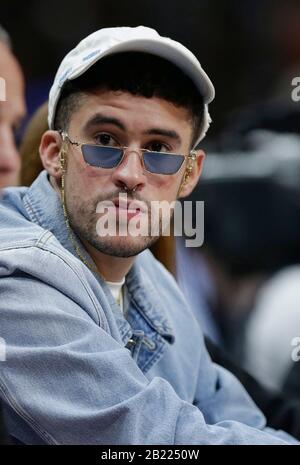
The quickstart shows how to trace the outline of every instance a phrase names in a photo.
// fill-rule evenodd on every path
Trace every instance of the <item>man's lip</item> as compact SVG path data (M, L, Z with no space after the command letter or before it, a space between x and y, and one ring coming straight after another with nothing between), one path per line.
M145 202L143 202L135 200L128 200L120 198L117 198L112 200L112 201L116 207L120 210L125 210L133 212L139 211L145 214L146 208Z

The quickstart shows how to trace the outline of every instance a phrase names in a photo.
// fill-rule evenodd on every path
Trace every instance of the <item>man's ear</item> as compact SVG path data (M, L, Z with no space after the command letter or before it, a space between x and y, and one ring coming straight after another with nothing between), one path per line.
M198 182L202 171L204 159L205 159L205 154L203 150L198 150L193 152L197 155L195 160L188 159L185 167L185 171L182 179L181 186L178 193L178 197L181 198L187 197L193 190Z
M62 142L61 135L57 131L49 130L43 134L40 145L39 149L41 160L45 169L57 182L60 180L62 172L61 173L60 155L60 151L62 146Z

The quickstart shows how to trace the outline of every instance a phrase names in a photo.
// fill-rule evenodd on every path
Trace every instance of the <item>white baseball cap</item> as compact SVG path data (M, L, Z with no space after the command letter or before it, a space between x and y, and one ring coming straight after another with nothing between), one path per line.
M49 94L48 115L48 120L49 128L53 129L56 108L64 85L67 81L73 80L85 73L88 69L102 58L111 55L122 52L140 52L149 53L166 59L174 64L179 68L192 80L203 99L204 103L204 114L202 123L197 140L196 145L204 138L211 121L208 109L208 104L213 100L215 93L213 85L209 78L192 52L180 43L168 38L160 36L155 30L144 26L134 27L135 28L127 27L103 28L93 33L85 38L72 50L63 59L59 67Z

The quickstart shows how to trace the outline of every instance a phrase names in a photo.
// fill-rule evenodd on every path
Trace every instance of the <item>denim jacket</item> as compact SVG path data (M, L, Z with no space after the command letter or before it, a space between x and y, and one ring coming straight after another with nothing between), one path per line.
M0 336L5 344L5 360L0 362L0 391L10 434L19 441L28 444L281 444L297 442L285 433L265 428L265 419L237 380L229 372L212 363L206 350L200 328L174 279L148 250L140 254L126 277L126 292L128 303L126 319L115 302L106 283L79 259L69 238L59 197L52 187L44 170L30 188L10 188L5 190L0 207Z

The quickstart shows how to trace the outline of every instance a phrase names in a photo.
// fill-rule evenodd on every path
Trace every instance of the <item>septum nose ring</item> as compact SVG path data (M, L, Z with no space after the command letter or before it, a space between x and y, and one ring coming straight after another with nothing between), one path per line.
M124 189L127 193L127 191L135 192L137 188L138 187L136 187L132 189L127 189L129 188L125 185L124 184Z

